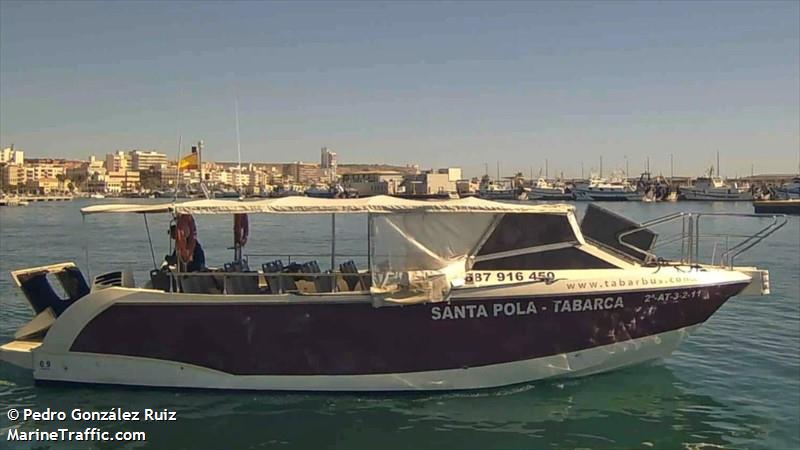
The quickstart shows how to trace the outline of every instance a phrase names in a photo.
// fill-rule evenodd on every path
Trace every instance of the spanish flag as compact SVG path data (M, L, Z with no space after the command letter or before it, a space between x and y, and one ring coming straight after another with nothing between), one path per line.
M186 156L179 161L178 168L180 170L186 170L199 169L198 160L198 155L196 147L192 147L192 153Z

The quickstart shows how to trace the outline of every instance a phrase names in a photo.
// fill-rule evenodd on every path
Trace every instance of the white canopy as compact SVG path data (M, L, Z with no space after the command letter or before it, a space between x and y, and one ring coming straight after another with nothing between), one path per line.
M387 196L380 196L352 199L326 199L297 196L258 200L196 200L177 203L149 204L109 204L88 206L81 209L82 214L113 213L162 213L173 212L186 214L277 213L291 214L350 213L390 213L413 212L462 212L485 213L541 213L562 214L575 210L572 206L564 204L553 204L541 205L518 203L503 203L471 197L456 200L434 201L409 200Z

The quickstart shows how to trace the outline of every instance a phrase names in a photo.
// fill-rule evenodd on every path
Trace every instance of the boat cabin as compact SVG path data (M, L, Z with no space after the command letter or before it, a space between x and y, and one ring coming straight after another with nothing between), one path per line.
M161 205L97 205L83 208L83 214L117 213L150 214L171 214L180 221L183 216L201 219L206 214L228 214L240 218L248 214L331 215L331 253L321 258L285 256L278 258L247 254L244 242L234 248L234 258L220 267L195 272L181 271L182 264L153 268L147 288L195 294L260 295L336 295L360 293L390 299L427 298L434 301L446 298L451 290L468 287L471 271L488 271L614 269L630 267L642 256L586 239L574 215L574 207L566 205L505 204L474 198L434 202L418 201L378 196L358 199L328 199L292 197L251 201L203 200ZM359 260L337 256L335 229L336 217L341 214L368 214L367 229L368 252ZM95 278L95 286L122 285L123 275ZM589 230L588 236L599 235Z

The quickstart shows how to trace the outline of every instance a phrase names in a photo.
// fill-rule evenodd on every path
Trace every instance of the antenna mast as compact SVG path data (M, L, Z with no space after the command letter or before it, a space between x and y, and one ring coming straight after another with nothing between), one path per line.
M175 203L177 199L179 186L180 186L180 166L181 158L182 136L179 132L178 146L177 151L178 156L176 166L176 179L174 188L174 192L173 203Z
M235 98L235 116L236 136L237 156L238 160L237 185L238 191L241 196L241 159L240 136L239 120L238 109L238 94Z

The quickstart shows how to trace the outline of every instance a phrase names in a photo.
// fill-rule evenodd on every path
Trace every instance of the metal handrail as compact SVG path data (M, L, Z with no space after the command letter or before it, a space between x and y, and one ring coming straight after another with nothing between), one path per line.
M619 234L617 237L618 242L622 245L634 251L643 255L646 263L649 263L657 260L657 256L651 252L645 250L623 241L623 239L629 235L656 225L674 221L677 219L683 219L688 213L675 213L648 221L642 223L637 227Z
M749 238L737 244L720 255L720 262L723 266L726 261L729 267L732 267L736 257L757 245L764 239L785 225L788 221L786 215L774 215L772 223Z
M785 214L716 213L709 213L681 212L643 222L637 227L618 234L617 239L619 244L643 256L646 264L658 261L658 257L654 253L639 248L624 241L625 237L653 226L675 221L678 219L682 219L682 230L680 235L658 245L658 247L681 240L681 263L694 264L699 263L700 237L724 237L726 241L726 251L720 255L720 266L732 268L735 258L756 245L789 222ZM771 218L772 222L755 233L750 235L726 234L714 233L700 234L700 218L708 216L715 217L742 217ZM732 247L728 248L727 241L732 237L744 239ZM716 246L713 253L716 254Z
M331 258L331 253L323 254L299 254L277 253L248 253L244 255L245 259L249 259L251 257L262 257L286 259L288 263L292 263L293 257L295 261L299 258ZM336 253L335 258L339 260L342 258L360 258L369 259L369 254L344 254Z

